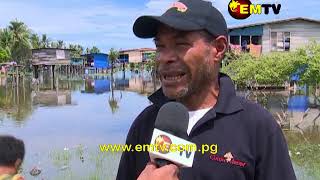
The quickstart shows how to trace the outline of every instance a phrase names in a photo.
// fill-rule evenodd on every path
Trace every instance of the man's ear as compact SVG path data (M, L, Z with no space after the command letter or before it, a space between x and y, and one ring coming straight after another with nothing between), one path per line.
M227 38L224 36L219 36L214 40L213 44L216 54L215 52L214 57L215 61L219 61L220 62L224 55L227 50L228 45Z

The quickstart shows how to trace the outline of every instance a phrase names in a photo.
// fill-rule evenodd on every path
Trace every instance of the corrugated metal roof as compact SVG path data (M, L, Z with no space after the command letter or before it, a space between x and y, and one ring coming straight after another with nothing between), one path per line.
M280 23L291 21L300 20L312 22L316 23L320 23L320 20L311 19L309 18L300 17L296 17L294 18L290 18L279 20L265 21L267 22L254 23L250 24L242 25L233 26L228 28L230 30L234 29L243 28L254 26L261 25L269 24Z
M132 49L122 50L118 51L121 53L126 52L137 51L141 51L139 52L144 51L156 51L156 49L152 48L139 48L137 49Z

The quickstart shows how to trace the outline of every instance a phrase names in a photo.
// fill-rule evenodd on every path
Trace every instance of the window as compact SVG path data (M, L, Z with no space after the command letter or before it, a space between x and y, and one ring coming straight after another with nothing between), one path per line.
M230 44L236 45L240 45L240 36L230 36Z
M290 49L290 32L285 32L284 35L284 47L285 51L289 51Z
M271 32L271 51L289 51L290 49L290 32Z
M129 60L129 54L120 54L119 56L119 60L122 62L128 62Z
M261 45L262 43L262 36L252 36L251 38L252 44L257 45Z
M277 40L277 33L275 32L271 32L271 51L276 51L277 49L277 42L276 44Z

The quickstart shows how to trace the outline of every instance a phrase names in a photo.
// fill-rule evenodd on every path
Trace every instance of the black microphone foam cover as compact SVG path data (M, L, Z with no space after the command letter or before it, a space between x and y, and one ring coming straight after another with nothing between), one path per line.
M168 102L161 107L156 118L155 124L155 128L169 133L181 138L186 139L188 138L187 131L189 119L188 109L182 104L177 102Z

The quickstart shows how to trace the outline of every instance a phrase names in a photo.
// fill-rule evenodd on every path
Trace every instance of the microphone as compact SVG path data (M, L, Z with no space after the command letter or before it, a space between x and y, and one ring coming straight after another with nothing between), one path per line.
M151 152L149 148L149 154L151 161L155 163L159 167L161 167L168 164L173 163L181 167L192 167L196 146L194 143L187 141L188 137L187 132L189 117L188 110L185 106L180 103L176 102L170 102L163 105L160 109L157 115L155 123L155 128L153 132L150 147L156 147L151 150Z

